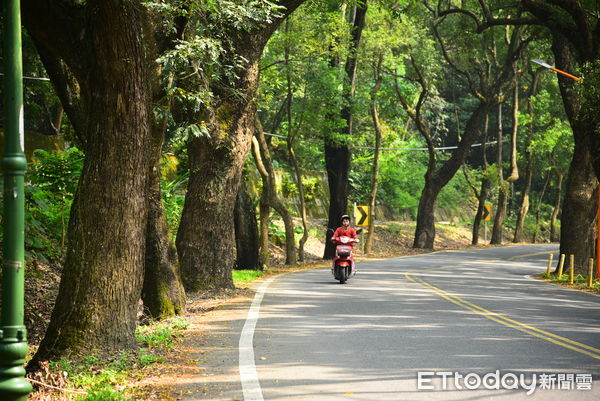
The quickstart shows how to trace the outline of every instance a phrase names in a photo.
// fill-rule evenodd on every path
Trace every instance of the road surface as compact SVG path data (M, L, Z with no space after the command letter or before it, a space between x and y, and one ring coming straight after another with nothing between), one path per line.
M430 253L417 256L358 263L358 275L343 286L335 281L328 269L308 270L276 277L256 298L240 337L240 365L245 399L238 390L240 399L289 400L470 400L561 399L585 400L600 399L600 296L566 289L527 277L544 271L549 252L557 253L557 245L531 245Z

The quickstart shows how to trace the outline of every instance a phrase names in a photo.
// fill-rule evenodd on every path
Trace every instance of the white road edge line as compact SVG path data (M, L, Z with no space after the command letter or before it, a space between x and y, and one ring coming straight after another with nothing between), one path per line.
M259 313L262 300L268 286L277 277L271 277L264 282L258 289L248 312L247 318L241 333L239 343L239 372L245 401L264 401L263 395L256 371L254 349L253 343L254 331L259 317Z

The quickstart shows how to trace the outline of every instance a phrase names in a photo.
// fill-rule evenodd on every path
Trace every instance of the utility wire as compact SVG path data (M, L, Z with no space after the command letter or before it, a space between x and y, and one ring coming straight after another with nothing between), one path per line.
M380 150L391 151L395 150L398 151L426 151L429 149L426 147L421 147L419 148L380 148ZM448 146L446 147L439 147L433 149L435 150L450 150L457 149L459 146ZM264 134L269 136L286 139L288 137L280 135L268 133L265 132ZM355 146L354 149L375 149L374 147L364 146ZM471 147L479 147L483 145L482 143L471 144ZM494 141L490 142L487 142L486 145L492 145L497 144L498 141Z
M380 150L391 150L412 151L425 151L429 149L426 147L421 147L419 148L380 148ZM433 149L435 150L451 150L456 149L459 147L457 146L450 146L446 147L437 147ZM360 149L376 149L373 147L361 146L357 146L353 148ZM483 145L482 143L475 143L477 144L472 144L471 147L479 147ZM486 145L490 145L497 144L497 141L493 141L491 142L487 142Z
M41 77L33 77L23 76L23 79L37 80L46 81L50 81L50 79L49 78ZM0 75L5 75L4 73L0 73Z
M287 137L285 136L264 132L265 135L279 138L287 139Z

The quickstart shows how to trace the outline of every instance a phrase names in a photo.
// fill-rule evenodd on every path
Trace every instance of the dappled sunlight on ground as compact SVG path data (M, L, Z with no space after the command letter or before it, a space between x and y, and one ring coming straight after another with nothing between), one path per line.
M600 364L593 359L506 326L498 324L444 299L433 291L407 279L409 274L480 307L570 339L597 346L589 341L590 335L598 336L599 303L596 297L537 282L524 276L545 268L544 256L530 257L510 261L503 257L506 248L486 249L486 260L481 260L479 252L459 251L432 253L419 256L418 260L411 257L362 262L358 264L359 273L344 286L336 282L327 268L288 273L272 283L264 299L254 337L256 367L265 400L453 400L512 399L563 400L566 394L559 391L537 391L530 397L522 390L485 390L461 391L451 386L445 391L440 391L441 382L436 378L436 392L416 389L418 371L454 371L483 374L500 369L505 372L546 373L594 373L594 381L599 380ZM250 298L246 295L213 311L192 316L193 325L183 341L184 351L179 360L183 370L144 381L155 394L168 394L182 400L243 400L238 367L238 349L239 333L245 321ZM591 392L570 392L569 397L577 400L598 399L599 393L597 388ZM585 311L578 315L576 324L569 324L575 311Z

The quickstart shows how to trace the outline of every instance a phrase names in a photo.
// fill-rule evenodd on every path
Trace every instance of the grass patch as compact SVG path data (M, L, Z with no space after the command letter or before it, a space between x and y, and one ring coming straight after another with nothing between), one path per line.
M88 356L79 362L75 362L64 359L50 363L50 369L54 372L63 372L62 374L66 379L69 387L75 389L80 389L87 391L87 395L77 396L76 401L87 401L98 400L115 401L128 400L125 393L122 391L125 387L127 380L131 375L134 367L137 361L137 356L132 353L122 353L113 359L101 361L97 356ZM114 387L120 387L118 390Z
M547 281L554 284L578 290L590 292L600 294L600 280L593 279L592 286L588 286L588 279L587 275L578 274L574 276L574 283L572 284L569 283L569 274L564 274L559 277L558 275L552 273L548 275L545 271L544 273L538 275L537 278Z
M147 353L143 348L140 352L139 359L139 364L141 367L145 367L150 365L164 362L164 357Z
M174 339L182 334L185 329L189 326L189 322L184 317L175 317L151 324L150 325L140 326L136 329L136 336L139 342L144 346L154 348L163 348L168 349L174 347Z
M129 400L122 392L108 388L104 388L90 391L87 395L77 398L77 401L127 401Z
M264 272L257 270L233 270L233 278L234 284L239 284L248 283L253 281L263 276Z
M93 355L86 356L81 361L73 361L65 359L50 363L49 367L51 372L65 378L67 388L73 390L83 390L88 394L77 396L76 401L130 401L135 399L134 391L127 388L127 384L131 379L142 377L145 369L149 366L164 362L164 358L156 354L175 346L175 338L182 335L189 325L188 320L182 317L178 317L137 327L136 336L141 346L139 352L126 352L116 355L111 358L103 358Z

